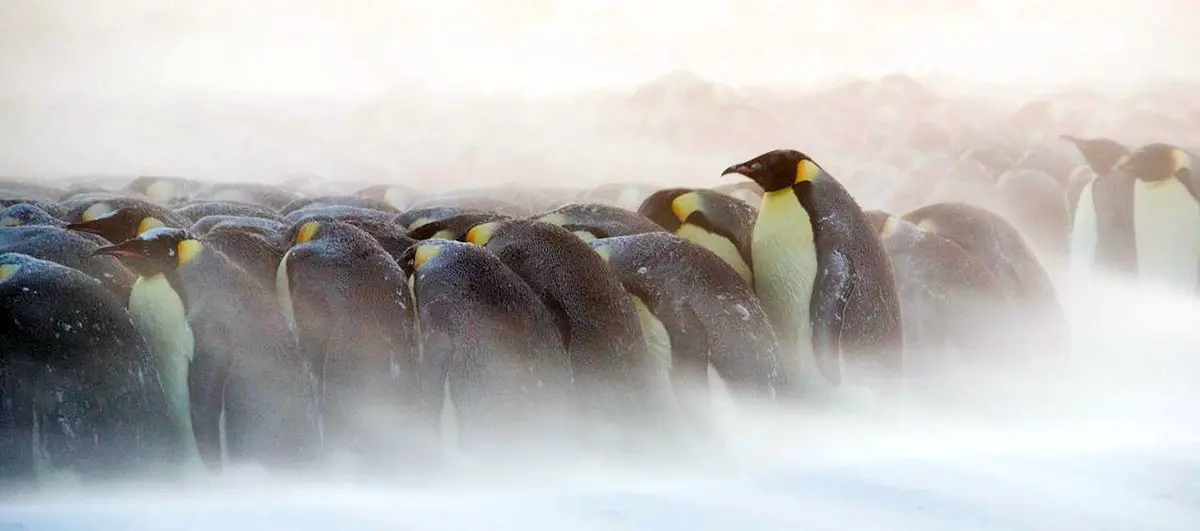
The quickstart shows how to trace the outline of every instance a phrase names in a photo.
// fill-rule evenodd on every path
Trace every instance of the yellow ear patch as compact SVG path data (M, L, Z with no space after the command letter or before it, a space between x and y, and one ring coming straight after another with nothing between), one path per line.
M938 227L936 223L929 219L921 220L917 225L919 228L928 232L935 233L938 231Z
M316 234L320 225L320 221L310 221L303 224L298 231L295 240L295 245L306 243L312 239Z
M490 222L474 226L467 232L466 239L467 242L480 246L486 245L490 240L498 222Z
M194 259L203 249L203 244L197 240L191 239L181 241L177 244L178 264L182 265L187 263Z
M414 256L414 270L419 270L426 262L439 254L442 248L442 245L419 245Z
M146 217L140 222L137 231L139 235L147 231L166 226L159 220L152 217Z
M822 170L811 160L806 159L800 161L797 166L795 183L798 183L813 180Z
M146 190L146 195L151 201L162 204L167 202L174 198L175 192L175 187L173 183L163 180L158 180L148 186Z
M603 246L599 246L593 247L593 250L603 259L607 262L611 260L612 252L611 247L602 245Z
M82 213L81 217L83 222L89 222L110 213L114 211L111 205L107 203L101 202L90 206Z
M432 220L428 218L419 218L408 225L408 231L412 231L431 222Z
M672 212L681 223L685 222L690 215L701 208L699 195L693 191L678 196L672 200L671 205Z
M0 219L0 227L14 227L21 226L22 222L18 218L12 217L5 217Z
M0 282L6 281L16 274L19 270L21 266L16 264L5 264L0 266Z
M1182 170L1190 170L1192 164L1190 155L1186 152L1180 149L1174 149L1172 155L1174 160L1175 172Z
M885 239L894 235L899 229L901 221L897 218L893 216L889 216L881 228L879 235L881 239Z

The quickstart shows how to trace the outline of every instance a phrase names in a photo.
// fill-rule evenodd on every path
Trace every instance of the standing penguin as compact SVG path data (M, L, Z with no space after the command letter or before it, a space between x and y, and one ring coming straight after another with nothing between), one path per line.
M1131 149L1113 140L1103 137L1087 139L1063 134L1060 138L1074 144L1084 158L1086 164L1075 168L1069 175L1066 186L1069 213L1073 217L1084 189L1096 177L1106 175L1124 158L1131 154Z
M373 467L400 463L394 459L412 457L404 448L419 450L424 436L416 422L418 411L418 353L415 342L412 305L404 272L393 258L366 232L345 222L323 219L303 220L291 228L286 238L288 250L276 268L276 294L297 338L304 357L318 376L322 399L321 410L329 449L371 461Z
M570 359L579 408L586 416L585 426L597 428L597 432L614 428L621 429L620 424L633 421L639 432L662 421L650 380L649 364L637 312L617 278L590 246L568 231L553 224L531 220L510 220L475 225L466 235L467 242L482 246L497 257L530 286L553 315Z
M100 235L112 243L123 242L151 229L160 227L185 228L192 224L188 220L164 208L151 204L126 206L97 216L85 216L85 221L69 224L68 229Z
M1157 143L1141 147L1106 175L1095 179L1082 195L1072 235L1072 268L1078 274L1087 274L1094 266L1194 293L1200 285L1200 187L1192 172L1192 154L1172 145Z
M440 414L447 399L455 410L460 446L471 452L487 450L501 455L546 449L541 443L571 435L564 430L573 398L571 366L553 317L533 290L493 254L468 243L429 239L409 249L403 262L416 302L421 343L421 387L425 405L431 412Z
M116 475L169 460L174 442L168 419L168 409L152 354L120 301L90 277L71 268L16 253L0 254L0 321L5 329L0 335L0 482L34 480L49 470L70 470L86 478Z
M194 432L194 449L210 467L219 468L225 454L233 461L256 461L264 464L287 466L312 457L319 444L312 374L298 357L295 343L273 297L224 255L202 243L181 229L157 228L121 243L98 249L95 254L119 257L140 276L130 297L129 310L156 353L164 387L175 411L177 427Z
M765 191L752 238L752 252L755 289L780 339L781 365L792 389L810 396L841 383L843 360L854 377L880 381L882 390L899 393L902 364L903 338L900 305L886 253L861 208L841 184L806 155L794 150L775 150L727 168L722 174L740 174L755 180Z
M741 200L712 190L675 188L661 190L648 197L639 208L638 212L674 234L694 242L712 251L732 266L749 285L753 285L751 246L753 229L757 212L755 208Z

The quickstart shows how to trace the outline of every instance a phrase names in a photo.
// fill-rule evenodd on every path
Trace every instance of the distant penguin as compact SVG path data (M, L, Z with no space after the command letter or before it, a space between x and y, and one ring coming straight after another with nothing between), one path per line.
M732 266L749 285L753 285L751 249L752 234L757 212L755 208L738 199L711 190L676 188L660 190L648 197L639 208L638 212L672 233L696 243L712 251Z
M0 482L37 480L54 471L68 471L88 479L146 472L167 462L174 443L168 420L168 406L159 383L159 374L145 342L119 300L90 277L68 267L16 253L0 254L0 319L5 329L0 335Z
M207 216L220 215L251 217L280 221L281 217L273 210L263 206L230 201L195 201L178 206L173 209L175 213L189 220L194 223Z
M1097 178L1084 190L1076 214L1072 237L1072 266L1077 274L1087 275L1094 266L1117 273L1135 276L1147 282L1195 293L1200 286L1200 186L1192 171L1193 155L1175 146L1158 143L1141 147L1121 162L1108 174Z
M189 197L204 185L200 183L189 179L174 177L143 176L135 179L126 186L126 190L142 194L150 201L162 206L168 206L180 199L184 199Z
M590 245L612 268L639 311L645 339L662 386L672 388L684 412L701 427L707 426L709 397L709 366L713 368L736 398L752 401L770 401L785 383L779 364L778 342L763 308L753 291L727 263L697 244L670 234L658 232L594 240Z
M156 355L164 389L173 409L175 430L194 433L194 441L181 449L199 457L212 468L221 468L227 456L232 463L255 462L274 467L301 466L314 457L321 444L312 373L298 356L296 345L273 297L219 251L213 250L181 229L163 227L144 232L136 238L96 250L96 254L119 257L140 276L130 297L129 311Z
M88 222L124 208L141 208L145 212L170 212L169 207L163 206L141 199L129 197L115 196L108 194L88 194L81 196L73 196L59 203L67 211L63 219L70 223ZM157 217L161 219L174 214L164 214Z
M346 219L350 218L365 219L375 219L383 221L389 221L395 218L396 214L394 212L354 206L340 205L311 205L289 212L282 221L290 226L295 224L302 219L312 216L324 216L335 219Z
M401 451L419 448L426 435L417 423L419 411L418 353L411 300L404 272L393 258L367 233L345 222L314 219L300 222L290 229L286 239L288 249L277 267L276 290L279 303L298 339L304 357L313 368L321 386L326 439L331 451L356 459L367 459L376 466L399 464L393 458L413 458L412 452Z
M991 257L980 254L936 233L927 231L898 217L878 211L867 211L867 215L878 233L891 262L902 310L905 344L905 372L912 392L915 382L929 383L942 377L962 373L953 369L971 367L977 362L999 361L988 357L1002 358L1004 338L1014 331L998 325L994 316L1014 307L1001 281L986 263Z
M278 221L263 218L225 215L212 215L200 219L193 223L187 231L191 234L199 236L219 227L230 228L237 228L253 232L273 241L280 242L290 227Z
M125 206L111 212L96 216L92 216L87 220L67 225L69 229L98 235L113 243L121 243L149 230L160 227L185 228L192 225L187 219L177 215L169 210L153 205Z
M355 192L355 195L377 201L382 201L397 209L404 210L424 196L421 193L412 187L396 184L388 185L375 185L367 187Z
M1016 301L1019 309L1016 313L1017 325L1027 333L1011 339L1012 345L1030 342L1039 348L1038 355L1047 350L1066 355L1070 344L1070 329L1058 295L1050 277L1032 249L1017 229L1000 215L983 208L961 203L940 203L923 207L904 215L902 219L926 231L951 240L970 252L982 258L982 263L989 268L1008 297Z
M236 182L232 183L209 183L196 190L192 197L203 200L214 201L234 201L247 204L264 206L273 210L277 210L295 200L300 198L300 194L274 185L259 183Z
M1064 134L1061 138L1075 145L1085 160L1086 164L1075 168L1068 177L1067 187L1068 207L1073 220L1083 190L1095 177L1108 174L1121 159L1130 155L1131 150L1122 144L1107 138L1095 138L1087 139Z
M488 212L481 210L456 207L442 207L431 207L408 210L394 217L392 222L408 231L414 230L428 223L445 219L462 214L483 214Z
M408 232L409 237L416 240L441 239L462 241L470 229L477 225L494 221L509 219L508 216L496 213L462 213L439 220L426 223Z
M633 211L618 207L595 203L572 203L533 217L536 219L564 227L586 241L602 238L654 232L664 232L665 229L644 216Z
M427 240L409 250L403 263L415 296L422 347L421 385L424 402L432 413L441 414L444 403L454 407L459 447L470 453L531 456L546 453L550 442L570 443L573 436L569 427L569 409L574 400L570 362L553 316L531 287L492 254L473 244L443 240Z
M761 185L766 191L753 232L752 249L755 288L780 340L780 362L792 390L813 398L825 395L843 380L843 363L850 371L850 383L893 395L901 392L903 337L900 306L888 259L878 237L860 207L842 185L804 154L793 150L775 150L725 169L724 174L743 174Z
M386 212L399 213L397 209L385 201L350 195L331 195L325 196L299 198L279 208L279 213L285 217L295 211L304 208L339 206L345 206L369 209Z
M44 226L65 227L66 223L51 214L41 207L26 203L19 203L0 209L0 228L23 226Z
M136 279L135 275L114 258L92 255L93 251L108 243L102 237L68 230L62 227L48 226L23 226L0 229L0 253L19 253L54 262L80 271L97 280L124 304Z
M637 311L617 278L590 246L565 229L552 224L531 220L510 220L485 223L471 227L465 238L467 242L484 247L527 283L540 298L554 318L570 359L579 409L585 416L584 426L605 429L636 427L640 433L662 421L663 410L655 408L657 398L650 377L650 366Z
M1002 175L997 183L997 208L1015 226L1019 228L1046 263L1054 265L1066 264L1069 246L1070 226L1066 193L1061 184L1045 172L1029 169L1013 169Z

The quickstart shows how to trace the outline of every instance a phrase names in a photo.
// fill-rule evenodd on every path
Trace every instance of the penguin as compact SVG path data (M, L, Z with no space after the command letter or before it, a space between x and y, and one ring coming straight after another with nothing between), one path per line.
M74 269L18 253L4 253L0 255L0 322L4 322L4 333L0 334L0 482L26 483L43 479L55 471L69 471L84 479L112 479L120 474L147 473L170 461L174 435L169 430L167 402L159 384L159 374L145 342L120 301L94 279Z
M412 304L403 269L373 238L358 228L341 221L312 219L295 224L286 235L287 249L277 268L276 295L308 364L313 367L322 391L321 411L329 450L351 459L369 459L373 466L386 467L400 463L392 459L404 456L403 448L421 451L428 435L420 425L419 366Z
M398 226L390 222L371 218L344 218L343 221L362 230L372 237L390 256L398 262L408 248L416 244L417 240L410 237Z
M699 189L674 188L661 190L650 195L638 209L638 213L657 223L669 232L694 242L712 251L732 266L749 285L753 285L751 249L751 238L757 211L754 207L740 200L711 190Z
M1193 154L1169 144L1155 143L1138 148L1106 175L1096 178L1084 191L1077 211L1072 237L1072 266L1076 273L1085 274L1093 267L1102 267L1110 271L1136 276L1145 282L1195 293L1200 286L1200 186L1193 174Z
M176 177L143 176L135 179L126 186L125 190L142 194L152 202L162 206L168 206L177 200L187 198L203 186L200 182L184 178Z
M1083 138L1070 135L1063 135L1059 138L1074 144L1085 160L1085 164L1077 167L1070 173L1067 183L1067 191L1069 212L1073 220L1083 189L1096 177L1108 174L1121 159L1130 155L1131 151L1128 147L1111 139L1102 137L1094 138Z
M68 198L59 203L62 208L66 210L66 214L63 219L70 223L87 222L116 211L122 208L139 207L145 207L149 210L160 211L165 211L167 207L160 206L142 199L115 195L106 193L104 194L85 194Z
M993 363L1003 358L1007 338L1014 330L997 324L1004 321L993 317L1022 317L999 278L986 262L990 257L976 253L950 239L923 229L898 217L879 211L867 211L867 215L878 234L890 261L900 299L905 342L905 371L911 392L929 391L958 384L955 377L963 374L965 369L985 369L979 363Z
M429 197L414 203L409 209L414 210L420 210L435 207L453 207L464 209L498 213L513 217L524 217L533 214L529 209L514 203L471 191L466 191Z
M750 402L770 402L786 383L779 362L779 343L760 301L732 267L700 245L664 232L654 232L593 240L590 245L609 265L638 310L645 341L655 364L653 368L660 386L673 390L677 406L694 426L702 429L711 425L708 408L709 372L710 365L737 398Z
M637 311L617 278L590 246L565 229L552 224L531 220L503 220L474 225L464 239L489 251L528 284L552 315L568 355L574 380L576 404L585 421L583 425L600 433L634 427L641 433L662 422L661 391L654 388L641 327Z
M423 225L431 222L438 221L461 214L483 214L488 212L483 210L471 209L456 207L429 207L425 208L412 209L400 214L393 218L392 222L408 231L415 230Z
M996 202L997 210L1018 228L1046 263L1054 265L1065 264L1068 252L1070 235L1070 223L1066 192L1061 184L1050 175L1042 171L1022 168L1010 170L1002 175L996 185L997 192Z
M398 214L400 211L385 201L350 195L326 195L328 196L306 197L299 198L279 208L279 213L285 217L295 211L305 208L340 206L354 207Z
M91 219L67 225L69 229L98 235L113 243L121 243L149 230L160 227L185 228L191 224L188 220L166 209L153 205L137 205L124 207L98 216L87 216Z
M596 203L571 203L537 216L536 219L564 227L586 241L604 238L653 232L666 232L663 228L644 216L635 212L614 206Z
M23 226L44 226L65 227L66 223L39 206L26 203L19 203L0 209L0 228Z
M532 288L495 256L480 247L468 243L437 239L424 241L408 250L402 262L415 298L421 342L421 387L425 405L433 413L442 413L443 403L453 407L459 449L475 455L532 457L545 454L557 443L568 445L574 442L569 413L574 400L570 362L554 319Z
M136 276L118 261L110 257L92 257L93 250L109 243L99 236L77 232L54 226L22 226L0 229L0 253L20 253L75 269L97 280L123 303L128 299L130 291L136 280Z
M415 240L441 239L462 241L470 229L476 225L510 218L502 213L484 213L463 213L435 221L431 221L409 231L408 236Z
M238 183L209 183L196 190L192 198L211 201L234 201L248 204L264 206L273 210L277 210L301 197L299 193L268 184L242 182Z
M290 212L282 219L285 224L292 226L302 219L310 216L321 215L336 219L355 218L363 219L368 218L390 221L397 215L393 212L353 206L339 205L311 205Z
M231 201L191 201L173 209L176 214L194 223L205 217L215 215L222 215L258 218L281 221L281 217L273 210L263 206Z
M354 195L377 201L381 201L386 203L397 209L403 210L413 203L423 198L422 194L412 187L398 184L391 184L389 185L374 185L358 190Z
M287 231L290 227L278 221L263 218L225 215L213 215L202 218L191 225L187 232L196 235L203 235L212 230L219 227L234 227L255 232L273 241L280 242Z
M310 367L299 358L296 343L272 294L264 289L224 255L195 239L182 229L163 227L143 232L135 238L96 250L94 254L118 257L139 275L129 301L129 312L154 351L178 432L194 434L189 444L181 449L188 460L200 459L212 469L221 469L224 465L250 462L283 469L304 466L316 458L321 444L313 376Z
M1009 349L1034 355L1049 352L1063 354L1056 357L1040 357L1037 362L1048 362L1054 359L1065 360L1070 344L1070 329L1058 295L1048 273L1032 249L1017 229L1000 215L983 208L963 203L940 203L926 206L903 215L902 219L926 231L950 240L982 259L983 263L992 271L1004 293L1019 306L1014 315L1023 331L1021 335L1010 340L1010 347L1023 342L1036 348L1015 348Z
M878 238L858 204L842 185L805 154L794 150L775 150L724 169L723 174L741 174L757 182L765 191L752 238L754 287L778 336L782 353L780 362L791 392L814 398L823 397L843 380L843 361L856 383L864 380L868 388L897 399L902 389L903 333L899 301L887 256Z

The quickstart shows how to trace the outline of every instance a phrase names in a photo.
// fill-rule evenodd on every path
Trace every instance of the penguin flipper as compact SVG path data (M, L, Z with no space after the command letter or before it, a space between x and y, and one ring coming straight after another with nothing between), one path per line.
M838 250L832 250L824 259L815 279L811 310L813 348L817 366L824 377L834 384L839 384L842 378L840 361L841 353L841 336L846 308L854 289L853 278L853 267L849 257Z

